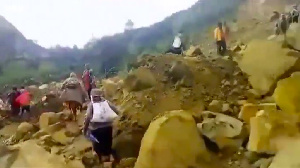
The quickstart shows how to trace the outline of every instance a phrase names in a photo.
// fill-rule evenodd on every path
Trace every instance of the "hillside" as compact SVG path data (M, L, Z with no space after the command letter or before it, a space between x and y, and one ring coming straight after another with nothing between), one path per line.
M84 63L91 63L95 73L100 76L110 69L122 70L127 68L128 63L134 61L139 55L161 53L167 50L172 42L174 35L182 29L187 47L191 44L196 44L202 39L201 32L214 25L219 19L223 20L225 16L231 16L235 13L238 6L243 0L210 0L201 0L185 11L180 11L168 17L164 20L151 26L132 30L110 36L106 36L100 39L96 39L87 43L83 49L63 47L53 48L46 50L36 44L32 41L27 39L11 24L2 17L0 19L0 53L2 53L0 60L3 64L1 68L3 74L0 78L0 85L16 83L17 84L24 83L41 83L59 79L63 76L71 71L81 72Z

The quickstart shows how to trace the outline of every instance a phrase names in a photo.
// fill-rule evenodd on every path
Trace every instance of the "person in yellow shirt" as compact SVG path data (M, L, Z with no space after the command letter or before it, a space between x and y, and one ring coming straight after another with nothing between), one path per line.
M220 23L219 21L218 26L214 31L214 37L216 41L217 49L218 54L220 55L224 55L227 49L226 41L225 38L225 34L223 30L223 27L221 21Z

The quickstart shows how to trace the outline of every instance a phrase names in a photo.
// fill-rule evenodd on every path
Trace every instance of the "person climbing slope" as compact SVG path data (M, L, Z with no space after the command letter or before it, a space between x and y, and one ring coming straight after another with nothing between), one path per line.
M89 65L90 64L85 64L85 69L82 76L82 80L84 84L85 91L89 94L88 95L89 99L91 95L90 96L91 91L93 88L93 77L91 73L91 71Z
M73 71L71 74L70 72L70 77L63 82L62 89L63 91L61 95L61 98L65 103L69 109L72 113L75 120L76 122L77 116L77 112L78 108L81 112L82 108L82 104L84 103L86 96L87 98L86 93L83 88L75 73Z
M114 167L117 163L118 165L119 160L112 148L112 132L113 130L112 125L113 121L119 113L116 107L102 97L102 93L100 89L93 89L91 92L91 102L88 106L86 117L83 130L84 135L90 137L92 141L94 150L97 154L100 160L104 162L110 161L110 155L112 155L114 159L113 163Z
M286 42L286 34L289 27L289 24L287 19L285 15L283 14L281 14L281 16L280 20L276 23L275 28L275 33L276 35L283 34L284 36L284 42Z
M225 34L223 30L223 27L221 21L220 23L219 21L218 26L214 31L214 37L216 41L217 49L217 53L220 55L224 55L226 53L227 47L225 38Z
M18 87L14 87L13 86L12 91L13 92L9 93L8 98L9 103L11 107L11 116L14 117L18 116L18 115L20 111L20 104L16 101L17 97L21 94L20 93L17 88Z
M175 36L172 46L166 53L181 54L183 54L183 45L181 37L182 39L182 33L180 32Z
M20 115L21 117L25 112L29 113L30 112L30 108L31 96L29 92L24 88L26 87L21 87L20 92L20 96L18 96L16 100L19 105L21 106L21 110Z
M298 6L296 5L294 5L292 11L290 12L292 20L292 23L298 23L299 21L299 13Z

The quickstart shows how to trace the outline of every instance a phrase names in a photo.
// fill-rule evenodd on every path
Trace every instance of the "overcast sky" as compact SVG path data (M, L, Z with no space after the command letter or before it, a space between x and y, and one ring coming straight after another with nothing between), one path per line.
M81 47L90 39L93 37L101 37L105 35L111 35L117 32L123 32L126 21L130 19L135 23L135 27L139 27L148 26L154 23L162 20L173 13L188 8L198 0L0 0L0 15L4 16L9 21L15 26L29 39L37 40L38 44L47 47L55 46L57 44L64 46L72 46L75 44Z

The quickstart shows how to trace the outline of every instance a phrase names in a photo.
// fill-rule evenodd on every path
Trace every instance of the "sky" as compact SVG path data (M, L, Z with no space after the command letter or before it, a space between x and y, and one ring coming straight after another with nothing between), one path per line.
M0 0L0 15L4 16L11 23L29 39L36 40L39 45L46 47L52 47L58 44L62 46L68 46L72 47L74 45L81 47L89 41L92 37L99 38L106 35L112 35L116 33L123 32L127 20L130 19L134 22L135 28L148 26L160 21L174 13L181 10L186 9L193 5L198 0Z

